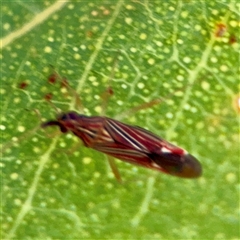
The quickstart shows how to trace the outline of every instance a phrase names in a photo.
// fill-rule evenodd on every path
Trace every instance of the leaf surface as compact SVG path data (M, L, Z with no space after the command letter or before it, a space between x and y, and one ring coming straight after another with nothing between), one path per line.
M239 235L238 195L239 157L239 108L237 104L239 87L239 7L237 3L183 1L83 1L77 2L20 1L2 3L1 103L1 141L2 145L1 172L2 239L199 239L237 239ZM110 84L115 94L107 101L106 115L130 124L141 126L186 149L201 161L203 168L203 176L195 180L184 180L118 161L116 161L125 184L119 184L114 177L103 154L76 144L80 141L70 134L61 135L57 129L40 129L41 121L55 119L56 111L43 97L50 92L53 96L52 103L63 112L79 108L75 104L75 95L67 93L57 84L50 84L47 80L53 69L67 78L70 85L80 97L86 115L101 115L102 101L101 96ZM161 103L140 111L134 111L134 107L158 98L164 99Z

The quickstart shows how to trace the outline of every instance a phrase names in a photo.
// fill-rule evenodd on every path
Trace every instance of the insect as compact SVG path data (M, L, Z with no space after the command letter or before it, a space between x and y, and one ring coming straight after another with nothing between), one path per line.
M57 126L59 127L61 132L64 133L71 132L79 138L80 138L85 146L127 162L163 172L175 176L186 178L196 178L201 176L202 172L202 167L198 160L193 156L183 149L172 144L150 132L138 126L132 126L107 117L95 116L89 117L72 111L58 115L56 120L51 120L46 122L41 125L42 127Z

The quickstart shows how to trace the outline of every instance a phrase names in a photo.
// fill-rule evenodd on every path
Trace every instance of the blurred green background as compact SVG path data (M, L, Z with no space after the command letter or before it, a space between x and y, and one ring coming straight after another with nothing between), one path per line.
M209 239L239 239L239 108L237 104L239 88L239 4L233 2L181 1L69 1L62 2L43 1L10 1L1 3L2 22L1 83L1 122L0 126L2 150L1 163L1 239ZM203 176L195 180L185 180L131 165L121 161L117 161L124 183L120 185L114 177L103 154L76 144L78 140L70 134L61 135L57 129L39 129L41 121L54 119L57 111L44 100L45 94L52 93L54 106L66 112L73 109L74 94L70 95L57 84L49 84L47 79L54 69L61 75L67 77L71 87L75 89L81 98L85 115L100 115L101 95L110 84L115 94L109 99L105 115L125 122L143 127L184 148L199 159L203 167ZM131 112L131 108L160 97L165 99L161 104L136 112Z

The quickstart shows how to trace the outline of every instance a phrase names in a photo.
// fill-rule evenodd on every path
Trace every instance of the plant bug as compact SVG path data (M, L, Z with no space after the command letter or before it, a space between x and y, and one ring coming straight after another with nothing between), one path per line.
M62 133L72 132L76 136L81 139L85 146L106 154L113 157L133 164L156 170L175 176L183 178L195 178L200 177L202 173L202 169L201 165L197 159L185 150L170 143L147 130L137 126L132 126L113 119L111 118L99 116L87 116L72 111L60 114L59 114L56 119L45 122L41 125L43 128L57 125Z
M183 149L176 146L142 128L136 126L132 126L107 117L94 116L90 117L72 111L59 115L56 120L51 120L42 124L42 127L54 126L58 126L62 133L71 132L79 138L80 138L85 146L91 148L127 162L149 168L161 171L168 174L184 178L195 178L201 176L202 170L200 163L197 159Z

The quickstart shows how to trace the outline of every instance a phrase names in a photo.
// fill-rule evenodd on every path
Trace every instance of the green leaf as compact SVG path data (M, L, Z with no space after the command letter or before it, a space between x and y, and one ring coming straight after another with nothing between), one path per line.
M1 141L2 145L1 172L2 239L211 239L239 239L238 191L239 187L239 115L238 96L239 86L239 4L234 2L158 1L32 1L2 2L1 105ZM146 128L173 143L183 147L199 159L203 167L203 176L195 180L186 180L117 161L124 183L120 184L114 177L103 154L78 144L79 140L70 134L60 134L57 128L40 129L41 121L53 119L59 111L77 110L81 105L75 106L76 92L80 96L85 115L101 115L102 95L110 84L115 93L107 101L106 115L124 122ZM55 71L67 79L74 91L66 92L58 83L50 84L47 79ZM146 108L141 104L163 98L162 103ZM53 97L51 106L45 99L50 92ZM142 106L142 110L135 112L137 106Z

